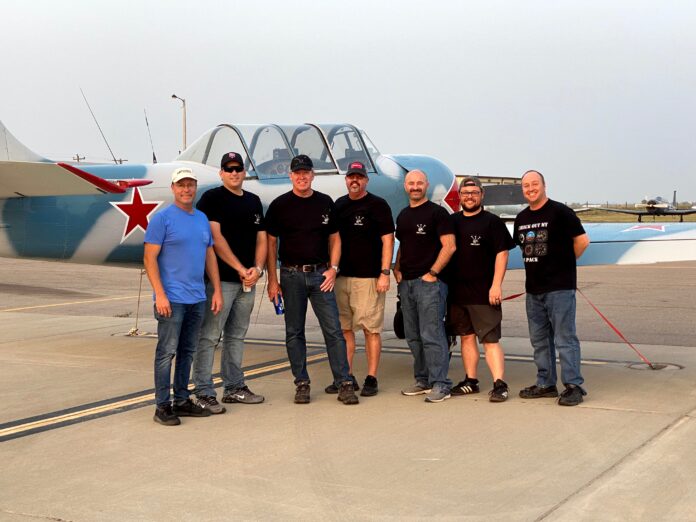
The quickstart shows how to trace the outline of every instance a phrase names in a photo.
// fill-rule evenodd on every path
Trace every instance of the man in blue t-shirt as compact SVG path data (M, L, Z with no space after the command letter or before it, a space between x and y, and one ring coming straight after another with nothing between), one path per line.
M214 289L210 308L215 314L222 308L222 294L210 226L205 214L193 208L197 186L197 178L191 169L180 168L173 171L171 187L175 203L156 214L149 223L144 240L144 265L154 293L154 310L158 325L158 341L156 349L154 366L156 405L154 420L164 425L178 425L180 416L204 417L211 413L189 399L188 385L192 359L195 351L206 306L204 270L208 276ZM172 359L177 356L174 377L174 406L170 401L171 373Z

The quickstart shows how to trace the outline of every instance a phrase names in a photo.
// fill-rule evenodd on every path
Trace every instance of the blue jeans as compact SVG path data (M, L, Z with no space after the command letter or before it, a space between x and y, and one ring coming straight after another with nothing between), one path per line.
M339 386L343 382L350 381L345 340L341 329L334 291L324 292L319 289L324 279L322 272L317 271L305 273L281 267L281 275L280 282L285 304L286 348L295 383L310 381L307 371L305 325L308 301L310 302L321 328L335 385Z
M176 360L174 376L174 402L182 402L189 398L188 384L193 354L195 352L205 311L206 301L193 304L171 303L172 314L169 318L159 315L155 308L154 315L158 322L158 341L155 354L154 367L156 405L161 407L170 403L171 369L173 359L176 355Z
M193 379L195 386L194 393L198 396L216 396L212 376L215 348L222 334L221 373L225 391L232 391L244 386L244 375L242 368L244 341L249 325L255 298L255 286L248 292L243 292L241 283L223 281L221 284L224 303L221 311L216 315L210 310L213 292L213 287L209 282L206 286L207 302L205 315L196 352L193 361Z
M409 280L402 280L398 286L404 322L404 329L407 342L414 358L414 374L416 382L447 392L451 389L452 382L447 378L449 366L449 348L444 324L448 288L446 284L439 280L435 282L427 282L419 278Z
M563 384L574 384L579 386L583 384L584 380L581 374L581 355L580 344L576 334L576 294L575 290L560 290L535 295L531 294L526 294L526 309L530 339L534 352L534 360L537 367L537 386L555 386L557 381L556 366L556 351L558 351L562 373L561 377Z

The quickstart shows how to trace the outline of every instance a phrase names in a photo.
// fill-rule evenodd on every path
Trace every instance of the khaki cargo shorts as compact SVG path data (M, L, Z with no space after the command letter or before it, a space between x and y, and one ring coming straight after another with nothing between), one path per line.
M339 311L339 317L342 329L351 331L364 330L370 333L381 333L383 329L386 293L381 293L376 291L377 278L341 277L336 278L335 289L336 298Z

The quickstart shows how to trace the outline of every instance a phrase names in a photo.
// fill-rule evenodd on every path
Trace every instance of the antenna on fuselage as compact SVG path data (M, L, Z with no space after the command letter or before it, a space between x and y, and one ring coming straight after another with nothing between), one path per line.
M116 159L110 146L109 145L107 140L90 106L82 89L80 88L81 93L84 100L90 112L107 147L110 153L115 164L121 164L126 160L120 159Z
M149 124L146 112L146 109L144 109L145 120L151 146L152 153L153 163L157 164L157 161L152 140Z

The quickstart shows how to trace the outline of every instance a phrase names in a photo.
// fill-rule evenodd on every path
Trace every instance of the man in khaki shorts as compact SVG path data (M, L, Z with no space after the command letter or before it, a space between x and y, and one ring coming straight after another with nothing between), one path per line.
M368 370L360 396L374 396L378 391L377 373L381 351L381 332L383 328L385 297L390 285L390 269L394 244L394 226L390 207L384 199L367 192L369 178L365 165L358 160L350 164L345 177L348 194L338 199L335 204L342 247L339 275L335 289L341 326L346 342L348 359L355 390L359 389L353 372L353 358L355 351L355 330L362 329L365 339ZM338 393L336 386L332 384L325 389L326 393Z

